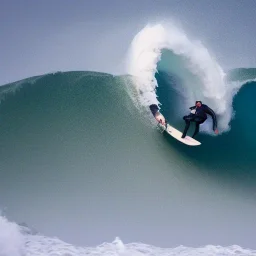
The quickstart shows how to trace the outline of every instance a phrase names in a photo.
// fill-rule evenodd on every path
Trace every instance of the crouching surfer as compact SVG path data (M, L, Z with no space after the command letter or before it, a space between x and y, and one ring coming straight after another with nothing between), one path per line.
M195 106L190 107L191 113L188 115L183 117L183 118L185 121L186 125L184 131L182 135L182 138L185 138L191 122L195 122L196 123L196 127L194 133L192 137L193 138L196 136L199 131L199 126L206 121L207 117L207 113L208 114L212 117L213 123L213 132L214 130L215 134L218 134L217 123L216 115L215 114L213 110L206 105L204 103L203 105L201 101L196 101L195 104Z
M150 109L153 115L158 122L163 125L166 126L166 121L164 117L159 111L159 109L157 105L155 104L153 104L149 106Z

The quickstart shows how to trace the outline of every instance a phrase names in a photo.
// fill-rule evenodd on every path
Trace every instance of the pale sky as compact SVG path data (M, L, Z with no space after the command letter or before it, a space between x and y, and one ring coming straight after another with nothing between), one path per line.
M1 35L0 60L0 85L37 75L58 71L85 70L100 71L115 74L121 74L125 73L123 66L128 48L134 36L148 23L165 21L171 19L181 24L189 36L199 40L212 52L223 69L227 69L239 67L256 67L255 47L256 39L255 29L256 15L256 0L224 0L211 1L207 0L131 0L127 1L119 0L102 0L84 1L72 0L38 1L2 0L0 11L0 31Z

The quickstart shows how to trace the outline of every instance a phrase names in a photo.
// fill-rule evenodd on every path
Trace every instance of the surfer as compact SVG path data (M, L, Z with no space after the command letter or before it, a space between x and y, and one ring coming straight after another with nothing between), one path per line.
M192 137L193 138L196 136L199 131L199 128L200 124L204 123L207 118L207 114L208 114L212 117L213 121L213 129L216 135L217 133L218 135L217 122L216 116L213 110L206 105L204 103L203 105L201 101L196 101L195 104L195 106L190 107L191 113L188 115L183 117L184 121L185 119L186 125L183 134L181 138L185 138L190 125L190 122L194 122L196 123L196 127L194 133Z
M158 122L163 125L166 126L166 122L164 117L159 111L159 109L157 105L155 104L153 104L149 106L150 109L153 115Z

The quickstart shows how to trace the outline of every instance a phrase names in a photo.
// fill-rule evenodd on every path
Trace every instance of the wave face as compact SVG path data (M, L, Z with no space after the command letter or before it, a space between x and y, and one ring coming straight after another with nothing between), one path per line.
M199 255L256 255L255 251L236 245L222 247L208 244L241 244L251 247L253 236L247 237L248 230L254 229L255 210L251 205L250 197L254 192L256 178L254 158L247 152L249 145L254 153L255 147L249 134L254 135L250 128L243 126L245 118L250 126L256 120L249 114L244 113L244 104L254 94L255 84L251 82L240 90L234 103L236 117L233 121L231 131L216 138L202 134L203 146L195 151L181 145L167 136L160 133L151 125L152 117L138 111L131 98L130 90L133 80L129 77L116 77L106 74L87 72L66 72L31 78L1 87L1 118L0 135L1 145L0 182L1 206L6 208L6 215L17 222L9 221L4 217L0 217L0 255L107 255ZM155 76L158 84L157 93L162 104L162 111L167 114L173 103L183 96L170 89L170 75L159 71ZM94 247L75 246L84 243L101 245ZM41 232L34 231L23 224L15 224L25 222ZM242 130L244 135L242 140L234 139ZM235 146L242 145L243 151L238 155ZM97 241L109 241L117 236L123 238L101 244ZM245 210L248 218L242 222L235 221L244 217ZM149 244L137 243L133 241L149 241ZM150 245L150 243L161 245L167 249ZM240 236L247 238L244 242L240 240ZM215 228L213 223L218 226L217 235ZM185 243L189 246L176 246ZM238 197L238 191L243 191Z

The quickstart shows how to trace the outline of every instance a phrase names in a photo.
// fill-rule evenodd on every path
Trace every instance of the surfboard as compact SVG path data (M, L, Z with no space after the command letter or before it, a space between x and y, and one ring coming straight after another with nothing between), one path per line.
M172 126L168 124L167 125L165 129L166 132L173 137L179 141L187 145L192 146L198 146L202 144L198 141L187 135L185 138L181 138L182 134L182 132L181 132Z
M167 133L179 141L187 145L192 146L198 146L202 144L198 141L187 135L185 138L181 138L182 136L182 132L181 132L169 124L164 117L159 111L159 109L157 105L155 104L153 104L149 106L149 107L153 115L161 128L162 132L166 131Z

